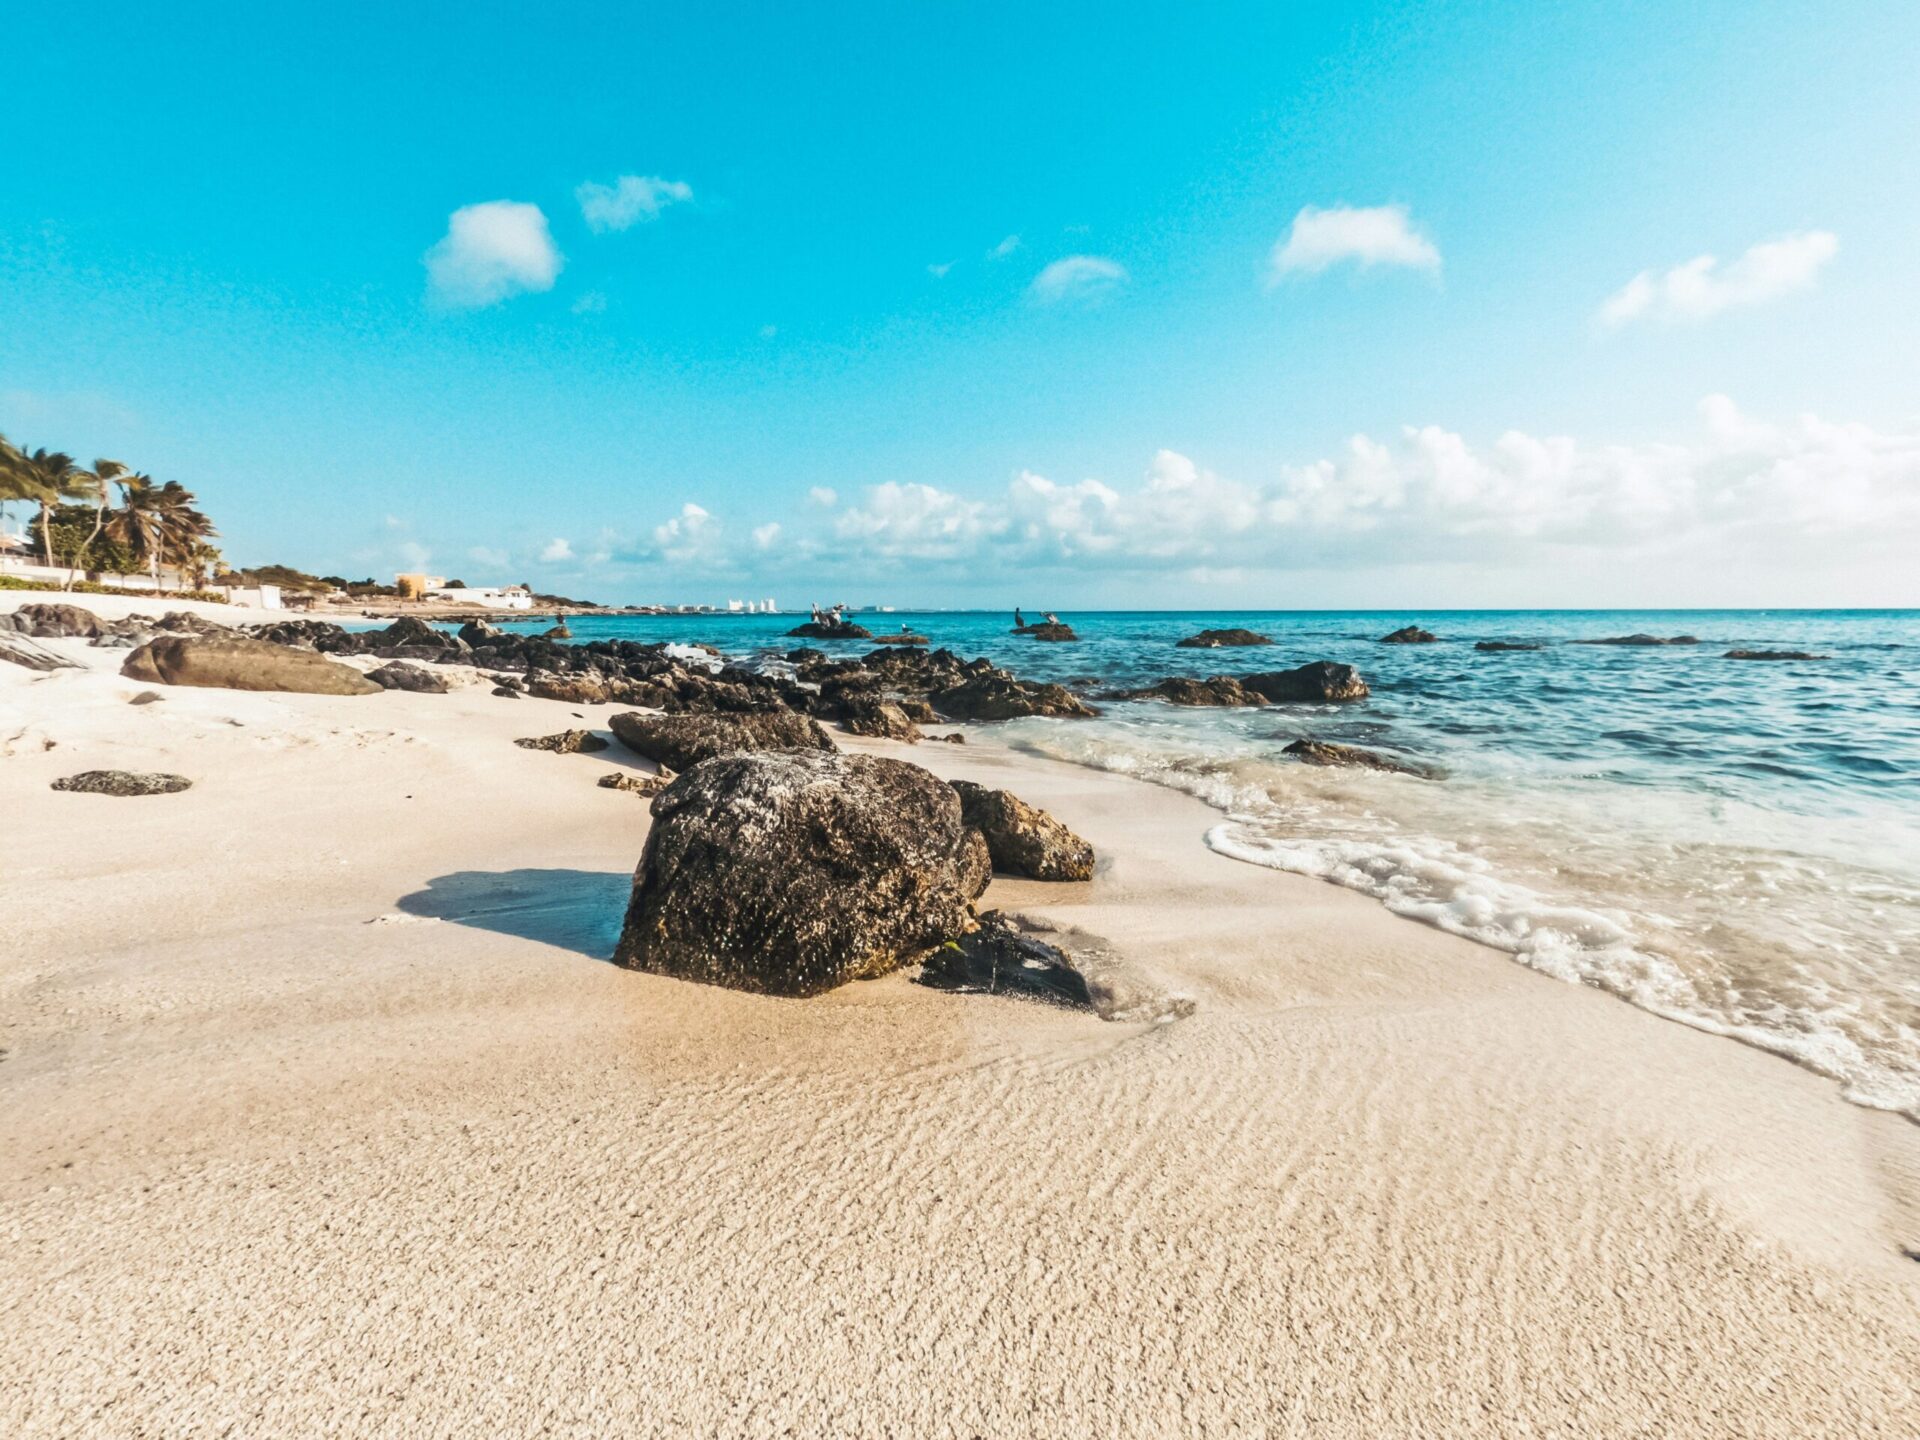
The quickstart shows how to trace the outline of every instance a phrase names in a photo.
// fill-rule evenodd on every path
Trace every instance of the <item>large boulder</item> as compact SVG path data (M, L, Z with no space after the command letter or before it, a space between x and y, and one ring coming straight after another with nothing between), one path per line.
M1032 716L1087 718L1099 713L1059 684L1023 682L1001 671L984 671L962 682L934 693L929 700L940 713L952 719L986 721Z
M1178 705L1214 707L1258 706L1266 703L1260 694L1250 690L1236 677L1220 675L1201 680L1185 677L1169 677L1142 689L1123 693L1119 698L1132 699L1156 698Z
M385 689L418 693L447 694L450 687L443 676L414 663L396 660L369 671L367 677Z
M211 637L160 636L134 651L122 665L121 675L140 682L199 687L352 696L380 693L382 686L355 670L310 651L277 645L249 637L235 635Z
M1420 644L1437 643L1438 636L1416 625L1408 625L1381 637L1379 643L1388 644Z
M1178 648L1210 648L1264 646L1273 643L1268 636L1242 628L1206 629L1193 636L1184 638L1176 642Z
M789 750L717 758L682 776L652 802L653 819L614 960L625 967L751 991L799 998L893 970L974 929L973 901L987 885L991 865L984 840L963 821L954 790L920 767L891 759Z
M1252 674L1239 677L1242 686L1272 703L1342 703L1366 699L1370 692L1367 685L1353 667L1328 661L1317 661L1290 670Z
M1049 814L1005 791L958 779L951 784L960 798L965 822L982 833L995 870L1040 880L1059 881L1088 880L1092 876L1095 856L1091 845Z
M631 750L675 771L686 771L708 759L745 752L798 749L803 750L834 751L833 742L815 720L785 710L726 714L647 715L634 712L615 713L608 722L616 737Z

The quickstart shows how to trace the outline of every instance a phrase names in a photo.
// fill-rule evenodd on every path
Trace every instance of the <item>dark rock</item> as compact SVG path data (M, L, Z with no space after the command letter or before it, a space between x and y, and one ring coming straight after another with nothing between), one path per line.
M930 724L939 723L939 718L937 713L929 702L922 698L909 696L897 698L894 702L908 719L918 724Z
M835 640L872 640L872 634L866 628L852 622L817 622L809 621L786 632L789 637Z
M927 737L935 740L947 743L964 745L966 742L964 734L956 731L941 736Z
M97 770L83 772L52 781L50 788L59 791L126 797L177 793L190 788L192 782L184 776L161 772L133 772L113 770Z
M563 675L545 671L530 674L526 683L526 692L535 697L583 705L597 705L616 703L605 678L594 671ZM623 703L643 703L635 700Z
M1390 644L1416 644L1437 643L1438 637L1432 633L1415 625L1409 625L1382 637L1379 643Z
M1050 623L1027 627L1024 631L1037 641L1052 642L1076 642L1080 639L1070 626L1062 623Z
M344 630L341 626L328 622L306 619L285 619L254 627L249 633L255 638L269 643L339 654L344 649L365 649L364 645L349 645L348 641L358 641L360 637Z
M1573 640L1574 644L1640 647L1676 646L1696 645L1701 643L1697 637L1686 635L1670 637L1659 637L1642 632L1624 636Z
M1062 951L1023 932L999 910L982 915L977 931L947 942L927 955L915 982L932 988L961 993L1016 994L1074 1008L1093 1009L1094 1001L1087 981Z
M741 752L798 749L834 751L833 742L815 721L787 710L736 714L689 714L652 716L631 712L616 713L609 722L616 737L628 748L673 770L685 772L706 760Z
M1287 745L1284 753L1295 756L1305 763L1321 766L1342 766L1405 774L1423 778L1434 778L1434 772L1429 768L1363 748L1304 738Z
M591 731L583 729L571 729L541 737L519 738L513 742L518 747L561 754L584 753L595 753L609 748L609 742Z
M604 773L597 782L600 787L623 791L645 797L650 797L660 793L670 785L675 777L667 772L651 775L625 771Z
M797 647L786 652L784 656L785 660L797 666L828 660L826 652L812 647Z
M496 697L513 699L517 700L523 698L522 691L498 684L491 690L490 694Z
M653 801L653 819L615 958L622 966L750 991L802 997L893 970L975 927L972 903L989 881L989 856L980 834L963 823L955 791L919 767L889 759L802 750L716 758L678 779Z
M401 661L392 661L369 672L367 677L385 689L419 693L448 694L449 686L445 678L417 665Z
M503 641L516 639L483 619L474 619L463 624L457 633L460 639L475 650L499 645Z
M1131 699L1161 699L1177 705L1219 707L1257 706L1266 703L1261 695L1247 688L1235 677L1220 675L1201 680L1184 677L1169 677L1142 689L1123 693L1116 698Z
M1242 628L1206 629L1196 635L1177 641L1177 648L1208 648L1262 646L1272 644L1270 637Z
M68 668L79 669L84 667L60 655L21 632L0 632L0 660L39 672L47 672Z
M382 687L360 672L311 652L238 635L213 637L162 636L146 644L131 654L121 668L121 675L144 683L349 696L379 693Z
M910 719L899 704L887 700L872 699L845 707L842 719L846 729L852 734L869 737L893 739L917 744L922 737L917 725Z
M1095 860L1093 847L1046 812L1030 805L1005 790L990 789L966 780L950 782L960 798L965 822L983 834L995 870L1040 880L1071 881L1091 879Z
M1828 655L1802 651L1734 649L1727 652L1722 658L1737 660L1758 661L1815 661L1831 659Z
M163 701L164 697L154 691L149 690L138 693L131 697L127 703L137 706L142 706Z
M902 630L898 634L874 636L875 644L890 646L924 647L930 644L929 637Z
M929 697L936 710L951 719L987 721L1032 716L1088 718L1099 712L1059 685L1026 682L1000 671L990 670L974 675L964 682L938 691Z
M1366 699L1370 691L1354 667L1322 660L1284 671L1258 673L1239 677L1241 685L1272 703L1342 703Z
M13 629L34 638L94 638L102 632L102 621L93 612L74 605L63 603L38 603L18 607L13 613Z
M1475 644L1474 649L1480 652L1494 653L1499 652L1536 651L1546 649L1545 644L1538 642L1525 642L1490 640L1483 640Z
M563 622L543 631L540 638L554 640L568 640L573 638L570 628Z

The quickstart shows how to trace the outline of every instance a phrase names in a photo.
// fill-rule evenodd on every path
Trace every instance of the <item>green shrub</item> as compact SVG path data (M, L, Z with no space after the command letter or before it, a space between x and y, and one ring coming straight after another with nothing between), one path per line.
M0 574L0 590L64 592L110 595L153 600L160 602L188 601L206 603L229 603L227 595L216 591L192 590L177 590L159 591L108 586L85 580L66 586L55 580Z

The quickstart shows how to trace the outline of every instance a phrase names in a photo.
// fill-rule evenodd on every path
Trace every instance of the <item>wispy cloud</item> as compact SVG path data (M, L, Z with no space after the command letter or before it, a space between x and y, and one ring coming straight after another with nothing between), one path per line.
M654 219L668 206L693 200L692 187L684 181L670 181L657 176L622 175L612 186L587 181L576 188L575 196L587 225L596 233L627 230L637 223Z
M1340 263L1352 263L1364 268L1379 265L1438 270L1442 257L1433 243L1414 226L1404 205L1361 208L1341 206L1323 209L1308 205L1298 212L1287 234L1274 245L1270 259L1272 280L1296 273L1316 274Z
M556 537L545 544L539 553L539 560L544 563L556 563L568 561L575 558L573 549L568 539Z
M1597 316L1601 325L1612 329L1642 318L1670 321L1701 321L1727 310L1758 305L1813 286L1819 273L1838 251L1838 239L1832 232L1819 230L1795 233L1754 245L1723 268L1715 255L1702 255L1663 272L1648 270L1637 275L1603 304Z
M768 522L753 528L751 533L755 549L763 551L768 550L777 542L783 527L777 522Z
M588 291L580 295L571 306L571 312L577 315L603 313L607 307L607 298L604 293L597 291Z
M833 488L821 486L814 486L808 490L808 499L811 504L824 508L833 508L838 502L838 494Z
M925 267L928 274L934 278L939 279L945 278L953 267L953 262L942 262L940 263L930 263Z
M1073 255L1054 261L1038 273L1030 287L1030 293L1038 300L1048 303L1075 298L1088 298L1111 291L1129 278L1127 270L1118 262L1106 257L1086 255Z
M501 200L465 206L451 213L447 234L425 255L430 300L446 308L482 308L517 294L551 290L564 261L552 239L546 217L537 205Z
M985 257L989 261L1005 259L1021 248L1022 242L1021 235L1017 234L1010 234L986 252Z

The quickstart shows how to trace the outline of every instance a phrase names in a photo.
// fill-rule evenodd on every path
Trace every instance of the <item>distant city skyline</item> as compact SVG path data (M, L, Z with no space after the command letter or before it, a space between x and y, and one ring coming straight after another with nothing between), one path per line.
M1920 604L1920 199L1909 172L1920 121L1920 11L1902 4L1515 4L1452 13L1422 4L1230 6L1150 13L1089 6L770 10L748 25L693 10L399 10L311 19L233 6L38 8L12 18L19 65L0 101L13 160L0 195L0 430L18 443L117 458L196 491L230 561L357 575L421 571L618 603L801 595L912 606L1367 608ZM110 101L66 104L76 74Z

